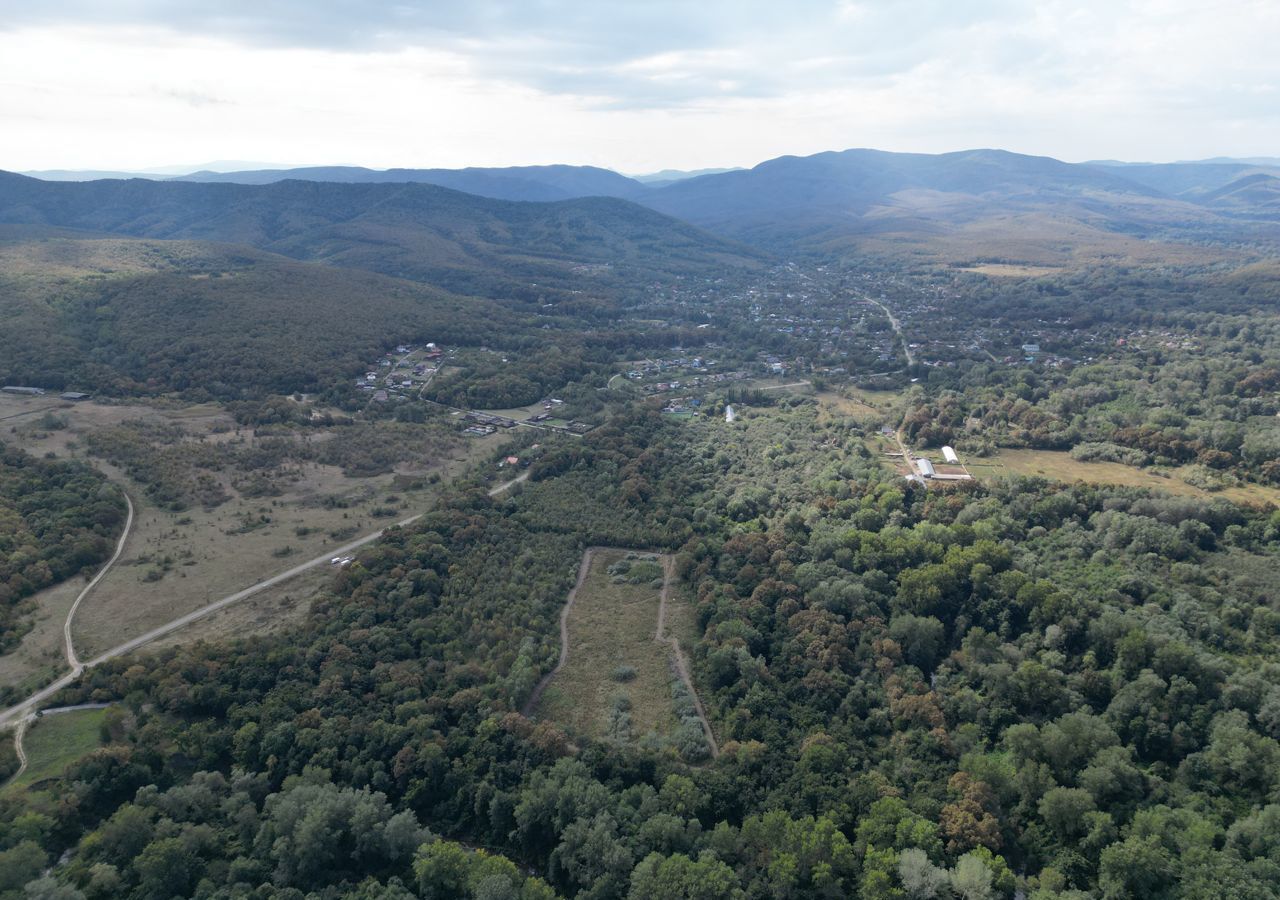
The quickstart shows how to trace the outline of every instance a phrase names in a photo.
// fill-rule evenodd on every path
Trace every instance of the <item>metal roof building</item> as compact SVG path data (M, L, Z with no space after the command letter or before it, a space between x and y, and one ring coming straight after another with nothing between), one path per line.
M942 446L941 451L946 462L950 464L955 464L959 463L959 460L955 450L950 446Z

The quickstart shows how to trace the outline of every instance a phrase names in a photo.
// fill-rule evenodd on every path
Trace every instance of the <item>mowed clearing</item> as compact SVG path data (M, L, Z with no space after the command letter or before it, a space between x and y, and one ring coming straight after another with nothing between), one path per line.
M1178 477L1179 469L1171 468L1163 475L1149 469L1142 469L1113 462L1074 460L1069 452L1036 450L1006 449L990 459L971 458L965 461L973 475L979 478L1006 474L1043 477L1064 482L1082 481L1092 483L1149 488L1179 495L1209 499L1220 497L1236 503L1255 504L1274 503L1280 505L1280 490L1256 484L1244 484L1211 491L1190 484Z
M537 716L554 720L575 732L596 737L620 739L641 738L650 733L666 736L679 725L673 712L671 684L674 678L670 644L656 640L663 571L658 555L605 548L593 553L587 575L566 618L570 647L564 666L551 680L538 705ZM675 608L685 605L682 597L673 597L668 603L668 615L677 615ZM681 612L681 631L687 629L685 613Z

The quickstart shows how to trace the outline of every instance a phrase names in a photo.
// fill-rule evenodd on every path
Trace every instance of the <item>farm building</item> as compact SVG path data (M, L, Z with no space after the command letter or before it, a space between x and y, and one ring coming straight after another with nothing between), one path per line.
M35 396L42 395L46 392L42 388L34 387L6 385L0 388L4 393Z
M922 458L917 458L915 462L916 467L920 475L925 478L933 478L935 475L935 470L930 460Z
M958 464L959 460L955 450L950 446L942 446L941 451L946 462L950 464Z

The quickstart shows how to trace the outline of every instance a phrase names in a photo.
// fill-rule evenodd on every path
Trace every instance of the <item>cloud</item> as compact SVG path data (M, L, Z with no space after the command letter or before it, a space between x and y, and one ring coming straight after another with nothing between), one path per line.
M596 0L478 0L466 3L389 3L322 0L318 2L227 0L184 2L145 0L105 4L97 0L43 0L39 3L0 1L0 28L97 25L160 28L181 34L217 37L252 45L367 53L425 46L460 54L478 76L511 80L543 91L599 97L603 105L616 107L673 106L720 98L777 95L800 86L819 90L856 78L882 76L920 64L977 28L1008 28L1026 17L1029 6L1008 0L956 4L947 0L881 0L861 3L796 0L785 4L728 0L603 2Z
M577 161L634 170L750 164L772 156L860 146L935 152L987 145L1075 160L1100 157L1162 159L1269 154L1279 144L1280 6L1271 0L1225 0L1210 7L1196 0L991 0L797 0L793 3L541 0L416 4L202 0L178 4L156 0L0 2L0 168L137 167L219 157L396 166L451 166Z

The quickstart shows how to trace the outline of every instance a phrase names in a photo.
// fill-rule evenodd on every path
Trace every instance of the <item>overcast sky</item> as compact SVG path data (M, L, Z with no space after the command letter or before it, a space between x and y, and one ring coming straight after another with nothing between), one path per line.
M377 168L568 163L601 165L631 173L660 169L750 165L773 156L858 147L929 152L992 146L1076 161L1093 158L1167 160L1218 156L1280 156L1280 3L1275 0L841 0L715 0L619 2L612 0L405 0L394 4L373 0L0 0L0 169L137 169L229 159L292 164L358 164Z

